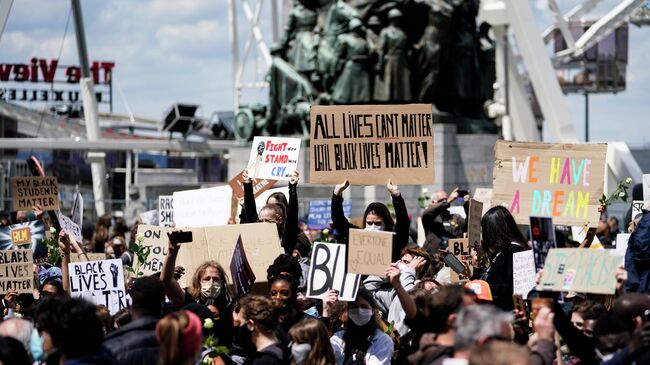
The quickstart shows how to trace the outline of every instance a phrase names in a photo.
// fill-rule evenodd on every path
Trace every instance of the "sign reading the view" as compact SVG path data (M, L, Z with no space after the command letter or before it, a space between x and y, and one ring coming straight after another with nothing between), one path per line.
M356 185L384 185L390 179L394 184L409 185L430 184L434 182L432 108L430 104L411 104L407 105L367 105L312 106L310 117L311 168L310 183L332 184L347 180Z
M124 280L123 268L121 259L112 259L110 260L77 262L68 264L70 284L70 293L71 297L81 297L97 305L103 305L107 307L112 315L120 310L127 307Z
M256 179L252 179L253 193L256 198L265 191L271 188L278 180L260 179ZM244 199L244 190L243 185L244 181L243 176L243 171L229 181L229 184L232 189L234 195L239 199Z
M59 210L58 185L58 181L56 177L44 176L33 177L12 177L12 184L13 210L16 211L22 210L27 211L32 211L34 206L39 205L43 211L54 210Z
M393 232L373 232L356 229L350 229L349 233L348 254L348 272L369 275L385 276L386 270L392 262L391 258L392 252Z
M6 294L8 290L12 289L17 291L17 293L32 293L33 289L33 257L31 249L19 249L17 250L4 250L0 251L0 294Z
M22 102L58 102L62 103L79 102L81 98L78 84L81 78L81 70L79 66L63 66L58 64L58 60L39 59L34 57L26 64L0 64L0 80L7 86L0 89L0 99ZM95 85L99 88L95 94L99 103L111 103L110 89L112 72L115 66L115 62L95 61L90 64L90 72ZM43 85L40 87L28 87L29 83ZM66 86L64 87L51 88L54 83ZM105 85L105 90L100 89Z
M572 291L584 293L607 294L614 294L616 287L616 280L615 273L618 266L623 264L624 255L614 250L589 250L577 248L552 248L546 258L543 274L538 285L538 290L563 291Z
M497 141L494 168L494 185L492 205L502 205L508 207L518 224L528 224L530 215L552 217L555 224L574 226L582 226L586 224L592 227L597 225L600 215L598 211L599 201L603 190L607 144L553 144L530 142Z
M344 301L355 301L361 277L360 275L352 274L346 272L346 247L342 244L316 242L313 247L310 267L307 285L307 297L312 298L324 298L329 290L337 290L339 294L339 300Z
M248 164L248 173L251 178L282 180L289 180L292 173L297 170L301 139L297 138L263 137L254 137Z

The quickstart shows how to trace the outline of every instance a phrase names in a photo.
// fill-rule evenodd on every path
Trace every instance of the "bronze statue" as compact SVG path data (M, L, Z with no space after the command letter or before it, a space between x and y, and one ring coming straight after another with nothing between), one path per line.
M337 47L335 51L335 58L337 61L333 70L332 75L336 80L333 88L332 99L336 104L358 104L370 102L371 98L370 68L369 59L369 49L362 23L359 19L353 18L349 23L350 32L339 36L337 40ZM336 79L336 75L341 75L337 78Z
M285 51L287 61L292 64L295 70L302 73L310 73L316 70L317 45L318 37L313 31L317 24L318 15L315 9L308 7L307 0L299 0L294 3L294 6L289 13L287 19L283 38L281 42L281 49Z
M411 94L410 73L407 56L408 47L406 34L397 26L402 17L401 11L397 9L391 9L388 14L389 26L382 30L379 38L377 73L375 80L374 93L374 100L380 102L408 102L412 100Z
M419 89L418 100L425 102L433 102L435 98L435 94L439 87L439 74L441 67L441 61L442 53L447 50L443 46L449 43L447 40L451 15L453 11L453 6L444 0L419 0L418 2L424 3L428 8L428 22L419 41L414 47L418 52L418 78L421 83Z

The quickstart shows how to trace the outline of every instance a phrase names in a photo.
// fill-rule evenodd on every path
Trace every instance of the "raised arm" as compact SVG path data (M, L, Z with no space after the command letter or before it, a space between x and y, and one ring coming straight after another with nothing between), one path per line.
M173 243L169 239L168 249L168 253L163 264L163 268L160 277L164 284L166 295L174 305L175 308L180 308L184 303L184 292L177 281L174 277L175 265L179 247L178 245ZM168 239L171 234L168 233Z
M336 230L339 237L341 237L342 241L347 242L347 238L349 233L349 230L352 226L347 219L344 214L343 205L343 199L342 195L345 190L349 187L349 181L345 180L342 184L339 184L334 187L334 191L332 196L331 205L331 215L334 227Z
M59 233L58 241L62 259L61 262L62 282L64 291L68 293L70 292L69 287L69 275L68 264L70 261L70 240L68 235L62 230Z
M257 223L259 220L253 189L252 181L248 174L247 170L244 170L243 175L244 185L243 183L244 193L244 206L245 216L246 220L245 223Z
M391 195L396 216L395 233L393 240L393 244L392 261L398 261L401 257L401 251L407 246L409 238L409 231L410 221L404 200L403 199L397 185L393 185L389 179L387 186L387 189Z
M291 255L296 245L298 233L298 205L297 186L299 179L299 172L294 171L289 182L289 196L287 216L285 224L285 229L282 241L285 252L286 253Z
M392 264L386 271L386 275L387 275L391 284L395 290L399 301L405 313L405 317L410 320L412 320L416 317L417 313L417 307L415 302L409 294L402 284L401 275L400 269L397 264Z

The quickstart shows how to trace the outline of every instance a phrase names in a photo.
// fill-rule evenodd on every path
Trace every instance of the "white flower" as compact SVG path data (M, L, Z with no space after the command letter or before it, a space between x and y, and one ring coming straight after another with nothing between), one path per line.
M618 198L624 198L626 197L626 193L624 192L619 192L618 196L620 197Z
M632 182L632 178L628 177L625 181L626 184L631 184Z
M327 235L329 234L329 230L326 228L327 229L323 229L322 233L323 235Z
M57 233L56 228L52 227L51 226L49 230L50 234L55 235Z
M136 237L136 240L140 243L144 242L145 238L146 237L142 234L138 234Z
M214 327L214 323L212 319L208 318L207 317L204 321L203 327L206 329L212 329Z

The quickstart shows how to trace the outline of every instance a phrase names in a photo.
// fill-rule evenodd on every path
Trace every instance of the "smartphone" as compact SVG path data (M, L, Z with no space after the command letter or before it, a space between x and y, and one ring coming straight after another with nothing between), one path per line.
M467 190L457 190L458 195L460 198L464 198L464 196L469 195L469 191Z
M526 313L526 306L524 301L521 295L517 294L513 294L512 297L513 301L514 309L522 311L525 313Z
M460 274L464 272L465 271L465 267L461 261L455 256L452 253L448 252L444 255L443 259L444 263L448 266L458 274Z
M169 234L169 236L170 242L173 244L177 244L189 242L192 242L193 238L192 232L190 231L174 231Z

